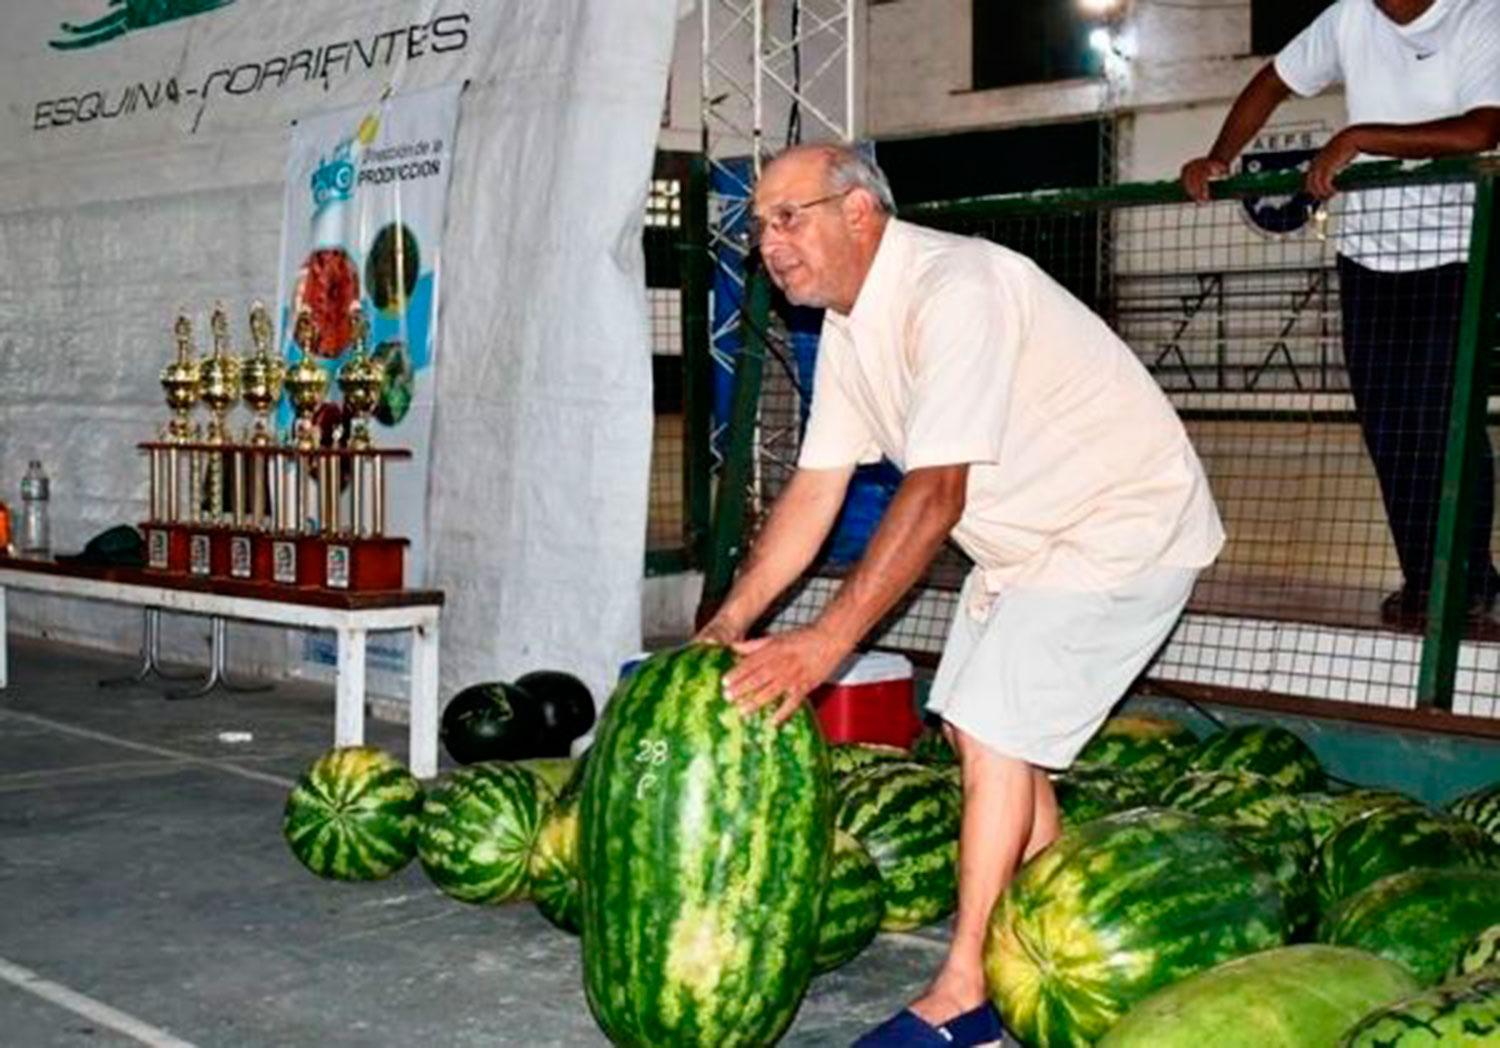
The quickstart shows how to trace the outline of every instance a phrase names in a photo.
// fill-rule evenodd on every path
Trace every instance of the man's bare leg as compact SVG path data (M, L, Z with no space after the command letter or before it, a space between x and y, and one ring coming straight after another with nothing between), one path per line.
M948 956L926 993L910 1006L925 1021L937 1026L981 1005L987 998L982 963L983 946L990 913L999 896L1013 876L1023 856L1029 857L1057 835L1057 809L1051 787L1043 772L1023 761L999 755L976 739L950 726L949 731L961 763L964 800L959 853L959 894L957 920Z

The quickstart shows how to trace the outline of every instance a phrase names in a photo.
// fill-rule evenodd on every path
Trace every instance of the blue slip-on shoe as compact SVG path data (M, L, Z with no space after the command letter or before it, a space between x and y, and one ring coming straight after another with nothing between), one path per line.
M972 1048L1002 1041L1004 1028L998 1013L991 1003L987 1002L938 1026L931 1025L909 1009L905 1009L866 1033L853 1043L852 1048Z

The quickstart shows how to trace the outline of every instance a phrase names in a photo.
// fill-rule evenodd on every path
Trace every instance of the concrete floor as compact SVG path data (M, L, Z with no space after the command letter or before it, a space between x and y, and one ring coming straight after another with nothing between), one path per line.
M168 703L150 686L101 691L95 681L133 669L132 661L52 644L13 641L10 686L0 694L0 1046L134 1045L333 1046L606 1045L583 1001L577 940L551 928L528 903L492 909L452 902L429 885L416 863L385 882L354 886L320 881L299 867L283 843L278 823L287 790L300 770L332 742L332 696L326 688L291 683L262 694ZM881 938L849 967L816 981L784 1045L843 1045L917 992L941 956L941 936L933 932ZM404 727L370 721L368 739L405 758ZM221 731L249 731L254 741L232 745L218 740Z

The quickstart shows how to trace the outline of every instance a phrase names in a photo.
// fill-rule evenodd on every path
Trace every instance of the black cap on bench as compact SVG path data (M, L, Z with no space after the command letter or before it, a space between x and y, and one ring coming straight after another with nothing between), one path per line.
M106 566L145 567L145 549L143 537L133 526L123 524L111 527L90 539L80 554L58 555L55 559L60 562Z

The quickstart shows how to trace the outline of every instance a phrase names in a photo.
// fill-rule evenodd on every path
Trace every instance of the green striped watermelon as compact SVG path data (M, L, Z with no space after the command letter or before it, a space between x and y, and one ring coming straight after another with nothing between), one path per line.
M878 868L866 849L852 835L837 830L814 960L814 971L819 974L833 970L847 963L860 953L876 936L885 906L883 882Z
M1476 930L1500 922L1500 871L1459 869L1419 869L1385 877L1343 901L1324 917L1318 933L1321 941L1361 948L1405 965L1426 986L1438 981Z
M1069 826L1078 825L1106 815L1144 805L1150 800L1153 791L1132 772L1076 764L1054 778L1052 784L1063 824Z
M843 743L829 747L829 770L837 781L871 764L893 761L910 762L913 758L910 752L897 747L874 744Z
M1270 875L1251 862L1227 834L1192 814L1159 809L1137 809L1072 828L1020 869L991 916L985 950L985 974L995 1003L1012 1031L1035 1048L1092 1044L1127 1011L1158 989L1235 957L1282 945L1287 924L1282 899Z
M766 709L745 717L722 696L722 679L737 657L727 647L695 645L652 656L619 686L603 712L584 777L579 829L584 985L588 1002L605 1035L620 1045L759 1046L772 1045L790 1023L810 981L833 842L832 795L825 742L805 704L778 729Z
M580 928L580 893L578 867L578 833L579 791L567 789L546 808L528 859L528 893L544 917L555 926L576 935Z
M1383 877L1414 868L1482 867L1496 865L1496 848L1477 827L1445 815L1412 806L1393 806L1378 809L1344 825L1324 842L1318 853L1314 874L1321 908L1325 910Z
M1500 783L1496 783L1460 796L1449 803L1446 809L1452 815L1476 825L1487 833L1491 839L1500 845Z
M1272 949L1231 960L1166 987L1137 1005L1098 1042L1099 1048L1327 1048L1355 1023L1372 1011L1418 991L1416 982L1401 966L1358 950L1315 944L1305 944Z
M1235 810L1213 817L1211 821L1231 834L1239 845L1261 862L1274 878L1286 904L1289 935L1294 935L1315 923L1317 915L1317 897L1309 873L1315 853L1303 808L1297 795L1277 793L1253 801Z
M954 910L957 894L957 854L962 802L960 793L939 773L919 763L879 763L851 775L843 784L834 821L838 828L853 835L867 850L881 872L885 890L885 911L879 927L887 931L907 930L935 921Z
M1500 923L1487 928L1472 939L1457 956L1447 974L1447 978L1451 979L1473 974L1481 969L1493 966L1500 967Z
M398 760L383 751L366 745L332 749L320 757L302 774L286 800L282 831L295 857L311 872L329 879L352 881L383 879L405 866L415 855L418 817L422 804L422 787Z
M1127 714L1109 718L1079 754L1074 765L1126 770L1150 784L1163 785L1175 778L1182 772L1198 739L1189 727L1174 720L1158 716Z
M1500 1044L1500 970L1487 969L1443 984L1395 1003L1368 1016L1351 1029L1339 1043L1341 1048L1491 1048Z
M1286 792L1267 776L1235 770L1219 771L1194 771L1186 773L1171 783L1162 791L1158 802L1161 806L1179 809L1203 816L1213 816L1235 812L1254 802Z
M469 765L448 773L429 791L422 810L417 843L420 861L431 882L446 894L461 901L494 905L524 897L527 889L527 864L546 798L546 788L532 772L513 764L496 761Z
M1393 790L1361 788L1339 793L1313 792L1299 794L1298 798L1302 804L1315 847L1320 847L1326 839L1343 826L1381 808L1394 807L1426 807L1416 799Z
M1326 775L1313 751L1294 733L1280 726L1256 724L1236 726L1210 736L1197 746L1190 756L1188 768L1199 771L1239 770L1265 775L1283 789L1293 792L1321 790L1326 782Z

